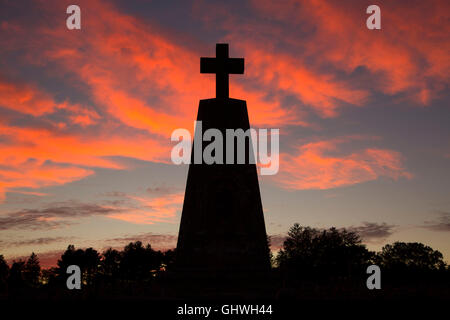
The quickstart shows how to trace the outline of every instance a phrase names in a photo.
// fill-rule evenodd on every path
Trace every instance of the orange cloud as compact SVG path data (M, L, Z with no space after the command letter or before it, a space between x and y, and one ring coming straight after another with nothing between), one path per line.
M79 180L89 175L94 174L92 170L76 167L69 167L53 164L49 164L38 161L27 161L12 168L0 169L0 202L4 199L5 192L14 190L16 188L37 188L63 184L77 180ZM41 195L38 193L31 193L36 194Z
M214 79L199 73L199 55L207 55L208 48L202 48L200 53L178 43L169 32L162 34L158 28L140 19L127 15L106 1L81 1L79 5L96 14L83 16L83 31L70 32L64 28L54 28L60 22L58 13L65 11L64 4L59 2L47 8L54 18L29 30L11 22L0 24L0 30L8 46L0 49L27 53L18 60L45 69L48 75L60 80L63 85L81 91L93 106L58 100L33 83L21 84L0 78L0 106L33 116L51 125L52 129L21 128L0 122L1 135L11 142L1 142L0 164L15 172L29 159L36 159L41 166L47 161L72 170L69 174L60 170L62 179L48 178L48 184L62 183L91 174L96 167L120 169L124 166L110 157L123 156L150 161L168 161L170 150L169 135L178 127L191 128L199 98L213 97ZM231 86L232 97L247 99L252 126L284 127L291 125L311 126L306 117L307 110L312 110L323 117L337 117L339 107L345 104L361 106L369 100L371 88L342 79L335 70L349 74L362 65L378 79L376 87L387 94L410 92L415 99L426 105L437 95L444 81L448 80L448 41L442 41L448 33L448 26L432 31L427 23L436 19L430 26L434 26L445 17L439 8L448 6L433 2L432 10L423 10L423 22L417 32L408 26L409 18L405 15L395 16L388 10L383 10L383 31L376 33L364 29L365 11L322 1L295 2L291 1L280 3L258 1L253 4L263 18L268 14L280 25L285 22L291 29L303 24L313 25L312 32L303 40L290 33L287 37L285 27L267 26L254 22L234 23L231 15L223 26L229 33L226 38L235 40L234 46L246 57L246 80L242 82L233 76ZM326 147L312 144L301 147L296 155L281 155L291 162L287 169L295 175L284 179L284 186L321 188L351 184L403 172L399 155L392 151L380 149L368 149L343 157L325 155ZM0 185L0 193L25 187L45 185L46 176L34 171L14 184L12 173L8 183ZM297 172L306 169L305 162L320 172L320 164L325 172L318 180L310 176L304 179ZM293 96L302 103L298 106L285 107L285 96ZM417 18L422 5L415 5L407 11ZM92 131L74 133L73 126L92 127ZM55 116L58 111L65 111L65 117ZM279 41L291 50L277 46ZM433 35L421 38L424 33Z
M289 0L281 4L270 1L253 1L254 6L263 16L268 16L282 23L288 28L308 29L308 35L298 39L288 30L284 29L271 31L266 39L268 44L280 41L297 48L297 52L291 53L293 57L308 58L314 66L331 64L336 69L351 73L358 67L364 67L377 77L373 84L384 93L391 95L402 93L420 104L429 105L432 99L439 97L449 82L450 62L448 55L450 48L449 34L450 26L447 22L447 13L450 9L450 2L438 0L424 2L416 1L407 3L382 1L379 5L382 13L382 29L375 31L368 30L364 25L368 16L365 12L368 4L363 2L309 1Z
M101 115L91 107L67 102L58 103L51 95L31 84L19 84L0 78L0 106L32 115L50 124L50 128L19 127L8 125L4 118L0 125L1 145L0 164L8 168L3 174L8 182L1 182L0 193L3 198L5 192L23 187L35 188L69 182L91 174L96 167L120 169L124 166L110 158L114 156L122 156L151 161L168 161L170 153L170 142L167 138L173 130L185 124L191 126L196 105L194 97L202 86L196 82L189 82L189 69L179 73L184 79L176 80L175 75L186 66L186 61L194 61L193 56L186 60L186 51L171 44L137 20L122 14L108 4L96 1L85 5L93 9L98 8L98 17L84 19L84 26L93 32L81 37L60 28L49 28L37 25L32 36L42 39L32 48L26 48L33 52L32 59L25 61L40 66L55 62L58 66L53 76L66 75L62 81L71 86L79 86L72 83L78 77L84 84L93 100L103 110ZM163 95L157 90L175 91L171 96L177 96L183 84L189 83L198 88L184 89L192 98L192 102L176 100L164 106L165 101L154 104L149 102L149 96L158 98ZM46 167L47 175L38 170L28 171L21 177L10 172L18 172L29 159L34 159L41 165L48 161L58 166L62 163L65 170ZM24 40L19 42L8 33L10 50L19 50L29 42ZM83 127L96 126L90 131L72 130L75 124ZM131 129L121 128L110 118L119 120ZM66 113L53 118L45 117L60 110ZM132 128L145 130L160 137L143 133ZM24 32L22 28L15 28L16 33ZM183 117L189 108L193 113ZM171 56L178 56L179 60L172 61ZM83 48L84 54L80 54L79 48ZM105 26L109 26L105 35ZM192 62L191 70L196 65ZM181 100L186 98L181 93ZM58 172L62 176L57 179ZM47 71L52 73L50 66Z
M90 1L85 5L99 13L94 17L86 17L83 21L85 28L90 31L82 35L58 28L37 27L36 34L47 40L29 63L39 64L56 63L59 67L55 72L76 78L87 86L88 92L96 103L111 116L132 127L147 130L151 133L167 136L177 127L192 127L192 121L195 116L199 98L208 98L214 95L214 78L199 74L199 59L200 53L179 45L172 38L162 36L156 28L150 24L120 12L109 3L102 1ZM280 101L267 101L264 96L233 82L231 88L234 97L247 99L252 110L251 118L254 125L307 124L295 114L283 108ZM214 54L212 46L209 51Z
M50 96L27 84L17 84L9 82L4 79L0 78L0 106L6 108L22 113L25 113L37 116L47 113L52 112L56 106L56 103L52 100Z
M249 62L248 74L255 82L259 82L270 91L281 91L295 96L306 105L314 109L323 117L331 117L337 115L336 110L343 102L360 106L367 100L368 92L363 90L354 89L344 82L337 79L331 75L319 74L313 72L307 68L302 60L291 56L287 54L279 53L275 54L261 49L247 42L243 46L246 56Z
M48 93L43 90L38 88L34 85L27 83L20 83L8 80L0 75L0 107L6 108L24 114L31 115L37 117L52 113L58 110L66 110L70 116L69 117L73 122L84 126L94 124L100 117L95 111L79 104L72 104L66 101L62 102L56 102L54 98Z
M110 158L114 156L122 156L151 161L163 161L170 152L170 145L154 140L143 134L135 134L132 139L116 134L112 134L107 131L95 136L70 134L66 132L57 130L11 127L0 124L0 134L5 138L4 142L0 141L0 146L2 150L0 154L0 163L2 167L0 171L0 196L4 198L4 192L15 190L19 188L37 188L62 184L83 178L94 173L93 168L123 169L124 165Z
M131 209L124 212L115 213L108 215L108 217L133 223L144 224L153 224L156 222L175 223L177 210L180 210L184 197L184 192L179 193L169 194L154 198L147 198L135 196L128 196L128 198L135 201L139 206L135 209Z
M3 143L0 164L7 166L10 171L16 171L30 159L36 159L41 165L47 161L64 166L71 173L54 170L55 175L59 172L63 175L60 180L49 176L47 184L44 176L34 171L12 183L13 175L9 173L9 182L0 188L2 194L9 190L18 190L22 187L32 188L69 182L93 173L93 169L98 167L120 169L124 166L111 159L112 156L122 156L151 161L168 161L170 153L170 143L168 138L173 130L180 127L191 128L195 116L199 97L212 97L214 90L214 79L199 73L199 53L178 45L167 36L163 36L151 25L121 12L109 3L102 1L81 1L81 5L96 13L95 17L87 15L83 17L83 29L90 32L69 32L63 28L53 28L53 20L46 25L36 25L31 32L25 33L25 28L13 28L16 36L7 33L8 50L18 50L31 52L23 57L25 62L39 67L46 66L46 72L53 77L59 77L64 85L81 90L90 97L98 112L91 107L66 101L58 102L50 94L30 83L20 84L5 80L0 81L0 106L43 119L52 125L52 129L17 127L2 123L0 127L1 133L9 142ZM242 85L232 83L237 98L248 98L253 125L307 124L282 107L279 101L267 101L263 94L246 90ZM64 12L63 4L58 2L53 6L45 9L54 12ZM85 133L71 129L74 125L96 128ZM129 129L121 136L114 119ZM27 37L40 38L40 42L33 42L33 47L28 47ZM65 117L46 118L61 110L65 112ZM8 23L8 31L16 24ZM144 129L148 134L139 131Z
M29 158L56 161L54 162L86 166L120 169L124 166L107 157L118 156L132 157L143 160L159 160L164 159L166 154L170 152L170 146L166 144L161 144L156 140L150 138L143 134L135 134L131 140L127 137L123 137L117 134L110 136L108 131L94 137L79 134L77 135L55 130L11 127L2 126L0 125L3 135L11 138L11 143L2 143L2 149L3 151L0 155L0 163L12 165L17 165Z
M59 65L65 73L74 76L87 86L88 92L96 103L109 115L129 126L167 137L176 128L192 124L199 97L207 95L207 79L199 76L198 67L199 59L198 55L174 43L170 39L162 37L152 26L130 16L125 15L106 2L92 1L86 4L91 10L98 9L95 17L85 19L84 23L89 32L82 37L64 30L41 27L37 32L50 40L34 62L51 61ZM213 92L212 84L209 92Z
M382 176L396 180L400 178L412 178L412 174L403 167L401 155L397 152L390 150L383 149L369 148L343 155L331 155L330 153L338 151L338 146L351 140L348 138L344 139L337 139L325 141L312 142L299 147L293 155L287 154L281 154L280 174L275 178L284 188L301 190L306 189L328 189L351 185L374 180Z

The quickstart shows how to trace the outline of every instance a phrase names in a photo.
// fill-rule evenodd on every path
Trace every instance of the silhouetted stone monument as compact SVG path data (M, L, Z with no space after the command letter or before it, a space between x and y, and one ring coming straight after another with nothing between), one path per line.
M269 269L269 254L256 166L248 163L248 155L251 150L251 143L246 140L246 164L194 164L194 148L188 174L177 247L177 269L189 272L199 271L205 273L264 271ZM222 132L225 146L225 129L250 129L246 101L229 98L228 74L244 74L244 59L228 58L228 44L216 44L216 58L201 58L200 73L216 73L216 98L212 99L200 100L197 121L202 121L203 132L210 128L216 128ZM203 142L195 136L194 144ZM209 142L202 144L202 150ZM224 158L226 160L226 151L224 146Z

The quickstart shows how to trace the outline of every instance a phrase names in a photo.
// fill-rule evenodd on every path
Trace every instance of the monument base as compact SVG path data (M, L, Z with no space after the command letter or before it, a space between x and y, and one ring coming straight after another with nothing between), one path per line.
M195 164L192 160L189 169L177 247L176 265L178 272L188 274L200 274L205 273L209 275L222 274L250 274L254 272L263 272L269 270L269 250L268 246L256 168L256 164ZM224 137L227 129L241 129L245 131L250 128L247 110L245 101L227 98L219 99L200 100L197 121L202 121L203 131L213 128L221 131ZM201 139L194 138L194 144L200 143L203 150L207 143L203 143ZM248 154L251 150L251 141L247 141L245 148Z

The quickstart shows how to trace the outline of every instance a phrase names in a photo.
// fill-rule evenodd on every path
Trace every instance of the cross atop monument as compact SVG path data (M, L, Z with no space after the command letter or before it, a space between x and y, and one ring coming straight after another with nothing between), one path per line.
M216 98L229 98L229 74L244 74L244 58L229 58L228 44L217 43L216 46L216 58L201 57L200 62L200 73L216 73Z
M213 161L212 165L205 162L195 163L195 154L203 155L207 153L207 147L211 151L212 144L205 143L203 134L212 129L221 132L222 136L228 134L228 129L235 132L251 132L246 101L237 99L229 99L229 74L244 74L244 59L229 58L228 44L216 44L216 57L200 58L200 73L216 73L216 99L204 99L200 100L196 121L203 124L201 128L196 126L190 161L177 244L175 269L183 278L194 280L196 284L202 283L209 286L211 281L218 285L236 281L241 286L245 286L242 281L251 277L265 274L270 268L270 259L256 164L250 161L253 150L251 139L243 144L244 149L214 148L215 153L222 152L222 159L237 159L238 152L245 156L244 163L236 165ZM196 134L198 128L201 134Z

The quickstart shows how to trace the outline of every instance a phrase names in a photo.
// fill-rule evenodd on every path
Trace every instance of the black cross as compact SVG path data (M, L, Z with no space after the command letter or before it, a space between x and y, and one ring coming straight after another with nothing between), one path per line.
M229 58L228 44L216 44L216 58L201 57L200 64L200 73L216 73L216 98L229 98L229 74L244 74L244 58Z

